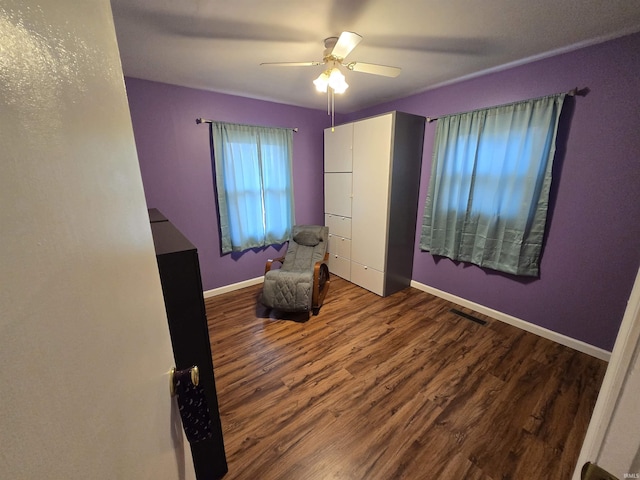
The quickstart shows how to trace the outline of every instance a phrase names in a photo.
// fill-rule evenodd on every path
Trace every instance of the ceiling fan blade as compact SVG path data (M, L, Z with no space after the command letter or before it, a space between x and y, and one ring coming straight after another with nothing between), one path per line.
M311 66L315 66L320 65L324 62L315 61L310 62L270 62L260 63L261 66L281 66L290 67Z
M362 37L356 33L352 32L342 32L335 45L331 52L333 56L344 59L360 42L362 39Z
M354 71L390 77L396 77L401 73L401 69L397 67L374 64L369 63L357 62L353 62L343 65L350 70Z

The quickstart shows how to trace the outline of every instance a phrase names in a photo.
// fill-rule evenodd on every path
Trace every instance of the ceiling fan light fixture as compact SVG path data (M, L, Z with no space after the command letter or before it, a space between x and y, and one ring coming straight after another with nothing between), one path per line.
M330 71L328 70L318 76L313 82L318 92L326 93L330 82L330 74L329 76Z
M349 85L346 82L345 76L342 74L338 68L333 68L330 73L328 81L328 85L335 91L333 92L340 94L345 92Z

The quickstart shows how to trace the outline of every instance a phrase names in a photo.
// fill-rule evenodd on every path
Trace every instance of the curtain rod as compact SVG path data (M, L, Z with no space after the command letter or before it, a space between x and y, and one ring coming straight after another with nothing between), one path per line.
M211 124L217 121L208 119L201 118L196 118L196 124L208 123ZM296 133L298 132L298 128L288 128L291 130ZM283 128L281 127L273 127L276 128ZM252 125L247 125L250 126L254 126Z
M568 96L574 97L575 96L581 96L583 97L587 95L590 91L589 87L585 87L581 89L577 87L575 88L570 90L565 94ZM426 122L429 123L436 121L440 117L426 117ZM491 107L485 107L488 108L493 108Z

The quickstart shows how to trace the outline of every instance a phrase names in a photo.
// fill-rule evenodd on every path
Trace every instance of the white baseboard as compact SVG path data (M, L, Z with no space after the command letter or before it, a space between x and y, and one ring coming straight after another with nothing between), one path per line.
M608 362L611 356L611 352L553 331L479 304L424 284L412 280L410 285L415 288L460 305L471 309L477 312L535 334L589 355Z
M260 276L255 278L217 288L209 290L203 292L205 299L227 293L247 287L262 283L264 280L264 276Z

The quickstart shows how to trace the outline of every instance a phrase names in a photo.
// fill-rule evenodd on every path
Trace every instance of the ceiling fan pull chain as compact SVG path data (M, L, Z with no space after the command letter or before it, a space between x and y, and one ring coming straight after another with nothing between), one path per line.
M331 110L330 105L331 107L330 98L331 93L329 87L327 90L327 114L330 115Z
M331 90L331 120L332 132L334 131L335 105L335 93L332 87Z

